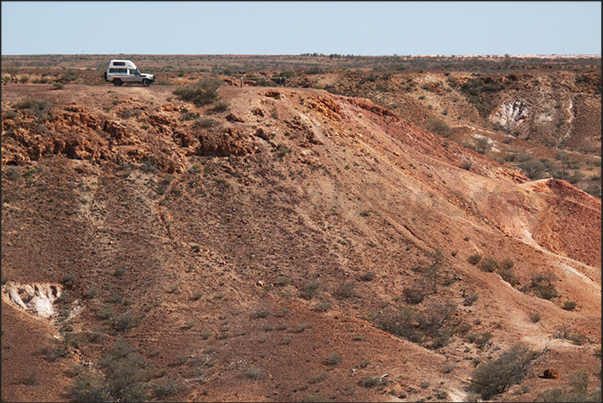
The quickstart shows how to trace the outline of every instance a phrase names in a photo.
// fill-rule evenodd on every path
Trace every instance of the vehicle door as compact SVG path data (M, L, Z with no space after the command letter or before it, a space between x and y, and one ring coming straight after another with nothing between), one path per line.
M139 82L141 77L139 71L136 69L128 69L128 81L131 82Z

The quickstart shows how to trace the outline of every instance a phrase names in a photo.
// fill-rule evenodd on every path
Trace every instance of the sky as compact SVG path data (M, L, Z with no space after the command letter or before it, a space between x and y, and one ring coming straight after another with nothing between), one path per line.
M165 2L147 1L125 2L59 2L1 1L2 55L59 54L123 54L299 55L307 53L372 56L391 55L558 55L601 55L601 1L471 2L344 1L276 2Z

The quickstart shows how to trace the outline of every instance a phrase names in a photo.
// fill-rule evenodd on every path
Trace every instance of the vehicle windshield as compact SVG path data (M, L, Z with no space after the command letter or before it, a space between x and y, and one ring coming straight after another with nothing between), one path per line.
M135 71L136 76L137 75L141 75L140 71L137 69Z

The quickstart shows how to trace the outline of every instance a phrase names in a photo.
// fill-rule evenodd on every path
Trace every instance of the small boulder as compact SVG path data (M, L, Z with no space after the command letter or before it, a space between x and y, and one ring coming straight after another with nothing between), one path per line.
M544 372L542 377L546 379L556 379L560 378L560 374L558 370L552 369L546 369Z

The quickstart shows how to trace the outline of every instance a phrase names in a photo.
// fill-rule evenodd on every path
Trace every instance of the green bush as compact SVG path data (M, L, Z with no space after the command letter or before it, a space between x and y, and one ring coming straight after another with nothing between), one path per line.
M511 259L507 258L506 258L501 261L500 265L502 269L510 270L514 265L514 263Z
M498 360L484 362L477 367L471 374L470 389L475 392L481 395L484 400L489 400L494 396L502 393L509 389L512 385L519 384L526 376L534 360L538 354L527 347L520 345L515 345L502 353Z
M374 279L375 275L375 273L371 271L369 271L367 272L360 277L361 281L371 281Z
M535 312L530 312L529 314L529 318L531 322L536 323L540 321L541 319L541 317L539 313Z
M601 391L600 387L596 388L590 392L588 392L589 380L589 373L583 369L572 373L568 377L570 380L571 389L561 390L563 389L548 389L541 393L537 397L537 401L548 402L601 402Z
M218 89L223 83L221 80L213 78L203 78L194 83L190 84L184 87L179 87L174 91L174 95L180 96L184 100L192 102L198 106L203 106L211 104L218 99Z
M486 154L491 148L491 146L487 138L483 137L477 137L479 138L475 139L474 146L474 150L481 154Z
M360 385L366 388L371 388L376 386L380 384L382 379L378 376L374 376L369 374L366 374L359 382Z
M66 287L70 287L69 288L73 286L75 282L75 275L71 273L65 273L63 276L62 280L62 284Z
M519 280L517 279L511 270L507 269L498 269L496 274L499 274L503 280L507 282L512 286L514 287L520 284Z
M342 299L345 298L351 298L356 297L355 286L355 284L351 282L345 282L339 286L335 294L338 298Z
M549 270L549 271L540 274L536 274L531 277L531 282L528 288L531 289L534 294L540 298L550 300L554 298L560 296L552 283L557 279L553 272Z
M469 257L467 260L470 264L475 265L476 265L480 262L481 258L482 257L478 254L474 254L470 256Z
M257 368L250 365L248 365L248 366L244 368L244 374L246 378L253 379L259 379L265 376L267 374L261 368Z
M542 162L532 159L530 159L525 161L521 162L517 165L520 170L529 178L533 180L540 179L546 168Z
M320 287L320 283L319 282L314 280L310 280L310 281L305 282L300 291L300 296L305 299L310 299L315 296L318 292L318 288Z
M224 101L217 101L214 105L210 110L210 112L215 113L225 112L230 106L230 104L228 102Z
M330 302L326 301L320 301L314 305L316 310L321 312L325 312L331 309L332 305Z
M496 271L499 267L497 261L491 257L488 257L481 262L480 266L479 266L482 271L488 272L492 272Z
M10 110L5 113L4 117L6 120L13 119L18 116L18 113L12 110Z
M67 396L70 401L75 402L89 403L96 402L110 402L112 399L106 387L106 382L105 377L101 374L94 374L86 367L69 385L67 388Z
M466 296L464 300L464 305L467 306L471 306L476 302L478 298L478 294L474 292Z
M168 397L176 395L182 386L179 382L172 379L162 379L153 384L152 389L152 394L154 398L160 399L164 399Z
M577 304L576 302L572 301L565 301L563 305L563 309L565 310L569 310L570 311L574 310Z
M218 123L214 120L209 118L198 119L194 124L194 126L204 128L209 128L213 127Z
M426 129L432 132L440 135L445 138L449 137L452 133L451 128L443 121L439 119L435 118L429 118L427 122Z
M423 340L423 334L418 331L413 325L418 317L418 313L412 308L403 306L395 310L387 308L378 314L373 320L380 329L391 333L397 336L402 337L412 342L419 343Z
M334 352L333 354L332 352L324 362L325 365L330 366L335 366L340 363L343 359L342 355L338 353Z
M403 294L406 301L410 304L416 305L422 302L427 295L427 291L422 287L418 285L413 285L412 287L408 287L403 289Z
M493 336L490 332L484 332L480 337L475 340L475 344L479 347L478 348L482 349L489 343Z

